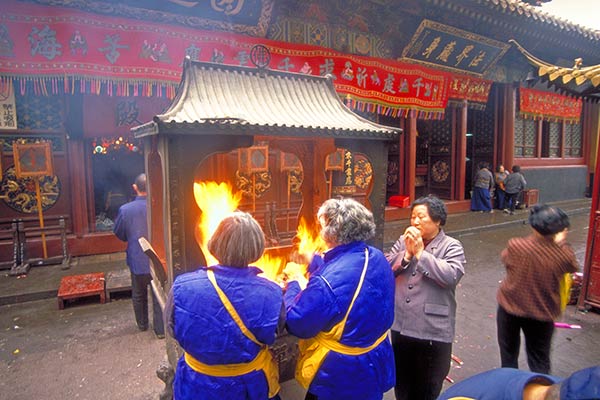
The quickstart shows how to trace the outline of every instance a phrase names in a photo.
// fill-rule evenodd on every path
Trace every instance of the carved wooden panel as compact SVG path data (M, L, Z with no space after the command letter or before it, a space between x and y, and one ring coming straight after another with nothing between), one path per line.
M487 111L473 110L468 110L467 131L467 135L472 135L471 143L472 147L469 152L472 160L472 170L467 179L473 179L477 171L477 167L480 162L488 162L493 170L494 138L494 116L488 107Z
M431 129L429 133L430 140L429 145L428 176L428 185L429 193L434 194L443 199L450 199L453 178L452 167L453 150L452 152L452 112L446 112L444 120L438 121L432 121L428 125Z

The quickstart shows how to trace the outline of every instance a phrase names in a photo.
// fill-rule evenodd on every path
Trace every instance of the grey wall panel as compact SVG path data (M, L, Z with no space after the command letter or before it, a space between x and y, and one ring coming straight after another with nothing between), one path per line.
M527 181L527 188L539 190L539 201L544 203L583 198L585 197L587 182L587 166L579 167L563 167L536 169L521 169Z

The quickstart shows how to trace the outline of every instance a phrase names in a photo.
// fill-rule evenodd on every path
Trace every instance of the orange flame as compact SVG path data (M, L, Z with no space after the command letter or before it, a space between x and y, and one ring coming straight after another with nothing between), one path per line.
M260 259L253 263L264 272L260 275L267 279L279 283L281 280L280 274L287 259L279 256L272 256L266 252L265 252Z
M237 209L242 197L241 191L233 194L231 185L227 183L223 182L219 184L211 181L212 182L194 182L194 196L197 203L202 212L198 227L201 235L200 244L201 249L205 256L206 262L208 266L217 264L218 262L208 250L208 242L216 230L221 221Z
M312 259L315 253L320 253L327 249L327 247L324 241L319 234L310 229L304 218L302 217L298 226L296 237L298 241L298 256L295 262L288 262L285 267L283 273L288 279L293 279L299 275L306 276L308 265Z
M208 182L194 182L194 198L202 213L198 226L200 234L199 245L205 257L208 266L219 263L208 250L208 242L216 230L220 222L238 208L242 198L242 192L233 193L231 185L225 182L219 183L208 181ZM291 278L300 274L306 275L307 266L315 253L320 253L327 248L322 238L310 229L304 218L301 218L297 231L298 259L288 263L287 257L275 256L265 252L261 258L252 264L263 270L262 276L270 280L280 283L284 278L281 274Z
M302 217L299 224L296 237L299 239L298 249L298 253L302 256L310 260L315 253L320 253L326 250L327 247L324 241L317 232L316 233L309 228L304 218Z

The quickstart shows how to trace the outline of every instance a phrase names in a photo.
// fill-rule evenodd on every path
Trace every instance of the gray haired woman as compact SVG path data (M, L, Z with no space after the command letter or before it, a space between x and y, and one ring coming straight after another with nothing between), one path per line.
M321 264L311 272L307 285L303 290L299 281L306 279L301 277L289 282L284 297L287 313L287 326L290 333L302 339L299 343L300 352L296 376L301 385L308 389L306 399L379 399L394 385L394 360L388 332L393 320L393 307L394 279L389 265L381 251L364 243L376 233L372 212L354 199L331 199L324 202L317 214L321 229L321 235L328 247Z
M264 251L265 241L262 229L249 213L235 212L220 223L208 244L208 248L218 261L218 265L203 267L196 271L178 276L173 284L166 306L166 319L169 332L177 341L185 352L178 362L173 386L175 399L195 399L201 396L212 399L279 399L278 369L267 347L275 342L278 325L283 325L282 292L278 285L259 276L260 269L248 265L260 258Z

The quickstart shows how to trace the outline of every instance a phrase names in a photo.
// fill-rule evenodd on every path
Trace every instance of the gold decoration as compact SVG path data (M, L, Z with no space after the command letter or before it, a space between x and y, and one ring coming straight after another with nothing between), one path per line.
M259 198L270 189L272 181L272 177L269 171L264 172L248 173L237 170L236 173L236 188L242 192L244 196L252 197L253 195L257 198ZM255 181L253 185L253 176L254 174Z

